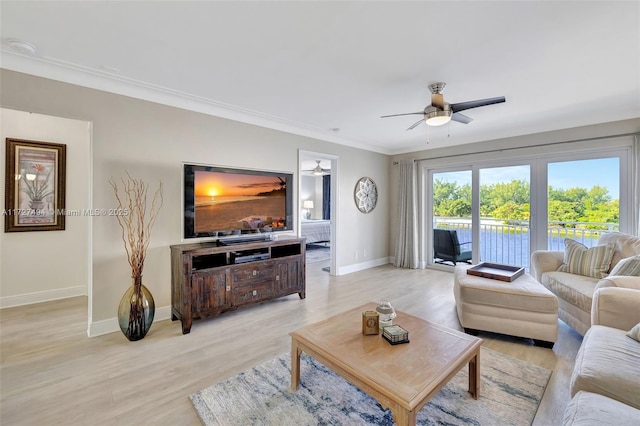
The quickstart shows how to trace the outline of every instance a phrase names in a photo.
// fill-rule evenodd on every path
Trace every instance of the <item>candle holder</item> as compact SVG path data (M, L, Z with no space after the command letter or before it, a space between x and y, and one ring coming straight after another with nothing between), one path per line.
M392 326L392 321L396 316L395 309L391 305L389 301L385 300L380 300L376 308L376 311L379 315L379 325L380 329L384 329L384 327Z

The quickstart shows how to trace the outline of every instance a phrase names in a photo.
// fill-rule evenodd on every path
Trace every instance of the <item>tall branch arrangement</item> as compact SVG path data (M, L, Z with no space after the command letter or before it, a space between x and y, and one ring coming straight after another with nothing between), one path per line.
M161 180L158 188L155 192L149 209L147 199L148 185L141 179L133 179L126 171L126 175L121 178L121 187L112 178L109 182L113 189L118 203L116 217L122 231L122 237L133 277L141 277L152 228L157 218L159 210L163 203L163 186Z

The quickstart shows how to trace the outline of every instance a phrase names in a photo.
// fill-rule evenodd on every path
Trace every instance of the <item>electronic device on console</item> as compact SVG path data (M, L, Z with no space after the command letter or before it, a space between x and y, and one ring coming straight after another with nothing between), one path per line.
M230 252L230 263L237 264L262 260L270 259L270 255L269 252L262 249L255 250L250 250L236 251Z
M230 238L218 239L216 242L217 246L224 246L241 244L245 244L253 242L263 242L271 240L271 236L266 235L262 236L249 237L237 238Z

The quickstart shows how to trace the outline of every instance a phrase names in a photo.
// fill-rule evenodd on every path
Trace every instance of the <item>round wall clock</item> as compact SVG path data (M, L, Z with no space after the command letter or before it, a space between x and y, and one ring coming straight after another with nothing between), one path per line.
M364 213L369 213L376 207L378 195L377 187L374 181L368 177L362 177L357 181L354 191L354 198L357 208Z

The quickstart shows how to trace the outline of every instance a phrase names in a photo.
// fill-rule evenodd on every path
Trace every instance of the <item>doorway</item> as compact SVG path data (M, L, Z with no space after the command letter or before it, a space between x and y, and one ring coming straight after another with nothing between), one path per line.
M307 239L307 263L311 262L316 263L331 275L336 275L336 250L337 196L338 157L327 154L300 150L299 155L298 216L298 235Z

